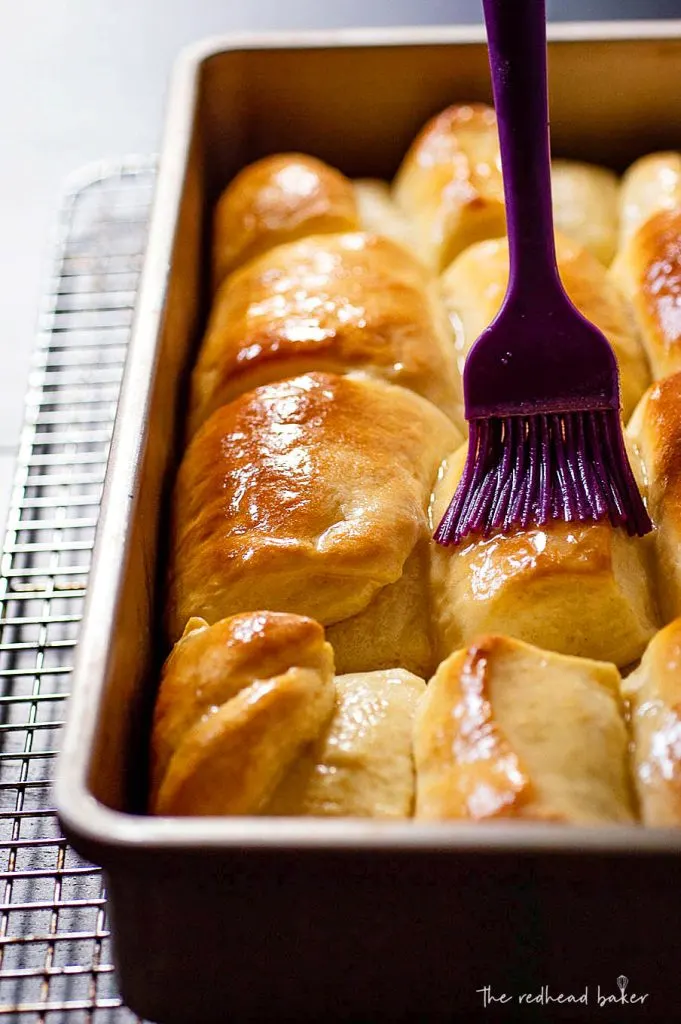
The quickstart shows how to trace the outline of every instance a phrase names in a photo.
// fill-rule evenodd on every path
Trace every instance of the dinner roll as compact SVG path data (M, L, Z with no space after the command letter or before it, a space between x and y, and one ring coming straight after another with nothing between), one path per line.
M626 301L610 280L603 265L579 243L557 233L556 248L559 271L566 290L576 307L607 336L619 363L623 415L628 417L650 380L646 358L637 335L631 312ZM499 311L506 291L508 280L508 244L504 238L479 243L460 255L441 277L442 294L454 332L460 369L470 347Z
M178 638L188 618L198 614L211 623L235 613L263 607L311 616L328 627L327 635L335 650L337 671L342 673L400 666L423 676L431 665L427 599L428 503L441 460L461 434L433 404L405 389L373 380L314 373L256 389L215 412L189 444L179 470L174 498L167 624L172 639Z
M658 211L681 206L681 152L658 152L649 154L639 159L629 167L622 179L619 198L620 208L620 245L624 245L630 236L634 234L642 224Z
M213 225L213 283L215 287L237 267L277 245L312 234L351 231L359 229L358 211L352 183L339 172L312 156L295 153L285 153L266 157L244 168L225 189L216 206Z
M588 250L603 264L608 266L614 258L618 242L619 198L619 184L617 176L611 171L602 167L570 160L553 160L551 170L554 222L556 230L578 242Z
M608 661L624 667L639 657L656 629L656 613L648 569L648 546L645 538L630 538L622 529L613 529L609 523L569 523L553 520L543 526L492 534L488 539L469 538L453 548L434 545L431 551L431 576L434 623L441 657L471 642L481 633L505 634L563 654ZM467 445L456 452L436 486L432 513L434 526L440 521L458 484L466 458Z
M411 251L416 252L417 248L413 225L394 201L389 183L378 179L354 179L353 184L362 230L390 238Z
M414 773L412 751L413 720L417 705L426 688L423 680L401 669L336 676L336 704L333 716L323 728L317 740L296 759L265 810L266 814L394 818L410 817L413 813L414 791Z
M216 409L256 386L316 369L342 373L355 370L399 384L427 397L452 418L463 422L461 386L447 317L441 303L437 283L417 258L389 238L361 233L316 236L272 249L228 277L217 295L192 378L190 434Z
M503 636L484 636L444 661L431 681L417 711L414 736L414 754L416 770L416 817L426 819L465 819L480 820L508 817L579 824L633 821L627 771L627 736L619 701L617 671L613 665L558 655Z
M657 379L681 370L681 205L673 209L664 210L653 215L628 239L613 265L612 278L631 303L639 331L649 359L653 377Z
M158 814L202 815L259 813L299 752L316 737L334 709L333 654L320 625L312 620L285 614L260 611L231 617L209 627L205 620L193 617L164 665L154 716L152 736L152 786L151 809Z
M656 634L650 643L637 670L623 682L623 694L630 700L633 743L633 770L642 823L651 826L681 826L681 617Z
M412 144L399 169L393 187L393 195L397 204L412 221L419 254L432 269L439 272L469 245L482 239L503 235L505 231L505 209L496 119L493 109L483 104L452 105L428 122Z
M629 424L628 435L643 462L648 491L648 506L650 515L656 528L653 535L657 566L657 586L660 603L665 622L681 614L681 372L652 385L643 398Z

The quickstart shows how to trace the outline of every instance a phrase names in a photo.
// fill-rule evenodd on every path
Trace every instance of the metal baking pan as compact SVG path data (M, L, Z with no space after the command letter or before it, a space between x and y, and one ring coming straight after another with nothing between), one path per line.
M147 728L162 651L157 628L165 517L176 465L186 381L206 312L208 214L219 191L241 166L266 153L293 149L312 152L351 175L391 176L414 133L430 115L454 101L490 99L488 64L481 29L437 28L220 38L184 53L175 71L146 262L115 432L56 795L60 818L71 842L106 871L118 971L124 1000L142 1016L169 1024L215 1024L235 1020L458 1020L495 1017L494 1006L483 1011L483 987L516 999L500 1007L506 1019L547 1019L534 1005L508 1012L521 993L582 993L588 985L591 1011L608 1020L608 1006L597 1007L597 993L617 993L618 975L649 999L636 1006L636 1017L657 1021L675 1018L681 888L678 884L681 831L501 824L490 826L267 818L162 819L143 815ZM646 151L681 146L681 22L554 25L549 46L554 152L621 167ZM552 1003L549 1019L589 1019L583 1004Z

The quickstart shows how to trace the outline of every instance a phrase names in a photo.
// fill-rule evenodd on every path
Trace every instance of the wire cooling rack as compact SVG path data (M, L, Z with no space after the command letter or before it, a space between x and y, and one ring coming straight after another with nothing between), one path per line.
M113 973L102 873L77 856L63 839L53 808L51 784L86 588L103 481L143 256L155 171L150 162L131 161L93 169L68 192L60 214L57 252L30 377L25 418L0 569L0 1019L55 1024L130 1024L138 1019L120 1004Z

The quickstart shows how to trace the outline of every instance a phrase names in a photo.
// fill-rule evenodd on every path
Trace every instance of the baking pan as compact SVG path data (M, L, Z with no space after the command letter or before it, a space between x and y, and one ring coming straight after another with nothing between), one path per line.
M618 994L618 977L649 998L631 1009L640 1020L677 1020L678 926L681 904L678 874L681 832L630 827L587 828L508 823L489 826L259 818L165 819L144 816L145 744L156 673L163 654L157 633L159 584L164 564L164 527L176 462L187 376L206 311L208 213L220 189L242 165L277 150L307 150L351 175L391 176L413 135L429 116L454 101L490 99L487 58L481 29L439 28L220 38L191 49L180 58L175 71L146 261L112 449L56 795L62 825L75 847L106 870L119 979L124 998L140 1015L169 1024L215 1024L235 1020L461 1020L478 1018L534 1019L621 1019L622 1005L598 1007L598 994ZM550 75L554 153L623 167L644 152L681 146L681 22L555 25L550 34ZM549 985L551 994L588 994L590 1004L554 1003L549 1012L516 1001ZM516 1000L483 1008L485 985Z

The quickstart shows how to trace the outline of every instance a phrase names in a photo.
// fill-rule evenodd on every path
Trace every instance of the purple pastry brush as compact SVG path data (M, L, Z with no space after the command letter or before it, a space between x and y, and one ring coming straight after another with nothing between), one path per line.
M503 170L510 261L509 286L500 312L471 348L463 372L465 411L470 428L467 462L455 495L434 537L442 545L456 544L469 534L483 535L555 520L574 521L609 520L631 534L643 535L653 529L628 461L621 430L618 367L607 338L573 306L561 283L556 264L551 197L546 56L545 0L483 0Z

